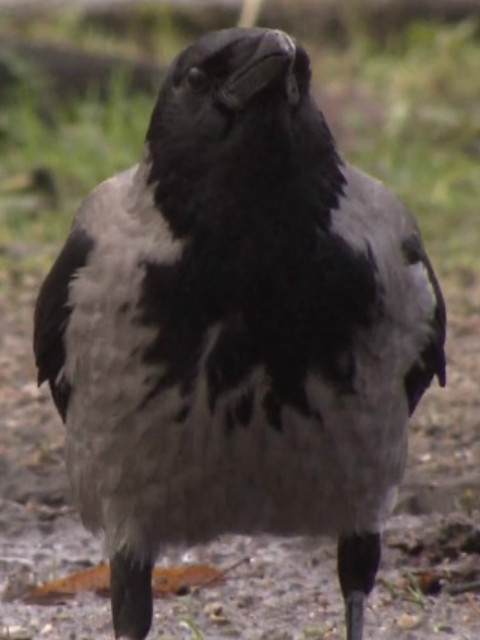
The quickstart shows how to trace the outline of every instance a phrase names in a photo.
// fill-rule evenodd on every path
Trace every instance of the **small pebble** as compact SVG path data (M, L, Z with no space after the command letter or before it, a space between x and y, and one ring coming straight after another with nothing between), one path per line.
M253 595L247 594L248 595L243 595L238 598L237 602L237 606L242 609L246 608L250 608L256 604L257 600Z
M402 629L409 630L417 628L421 622L421 618L419 615L415 615L404 613L397 620L397 626Z
M221 602L215 601L206 604L204 608L204 613L208 616L211 621L222 623L227 622L227 618L224 614L223 605Z
M50 633L53 629L53 625L49 623L48 623L41 629L40 634L41 635L46 635Z
M19 626L10 626L6 627L0 627L0 640L33 640L33 636L30 631L26 629Z

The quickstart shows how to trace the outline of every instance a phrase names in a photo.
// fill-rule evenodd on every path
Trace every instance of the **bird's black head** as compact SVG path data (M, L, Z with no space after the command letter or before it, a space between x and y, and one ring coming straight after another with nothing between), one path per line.
M251 202L279 200L285 201L285 189L298 185L298 175L305 182L317 172L317 185L335 183L335 192L342 179L333 139L323 118L310 96L310 63L306 51L284 32L257 28L253 29L229 29L208 33L182 52L172 63L160 92L147 133L147 141L152 163L150 181L155 184L155 200L177 236L187 235L194 225L203 224L198 216L210 217L218 214L221 207L223 217L230 201L235 211L251 209Z

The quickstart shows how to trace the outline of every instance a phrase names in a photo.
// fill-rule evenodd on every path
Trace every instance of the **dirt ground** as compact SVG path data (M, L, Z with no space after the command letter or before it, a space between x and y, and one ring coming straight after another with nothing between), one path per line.
M468 272L448 283L447 295L450 312L448 389L431 389L412 423L408 474L395 513L389 522L384 537L384 555L376 589L369 600L366 618L368 639L425 640L429 639L472 640L480 638L480 525L478 517L480 476L480 315L480 282ZM31 314L39 280L21 275L12 285L11 276L0 286L0 444L0 593L0 639L82 640L111 638L109 601L88 593L54 606L24 605L21 598L27 587L93 564L102 558L102 543L84 531L70 505L62 455L63 429L45 389L37 390L31 352ZM225 537L211 544L186 551L167 553L161 563L207 562L222 568L250 558L229 574L224 584L156 601L153 639L195 638L187 621L195 621L206 639L243 638L250 640L337 640L343 637L343 610L335 572L335 547L326 540Z

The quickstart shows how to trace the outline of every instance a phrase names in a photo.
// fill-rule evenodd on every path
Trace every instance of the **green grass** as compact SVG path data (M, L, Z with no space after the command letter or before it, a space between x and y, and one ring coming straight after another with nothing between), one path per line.
M31 247L33 251L21 251L24 268L31 269L42 264L46 247L48 254L54 245L59 245L66 234L74 213L83 198L102 180L138 161L142 152L143 141L150 114L153 97L126 95L125 82L118 77L112 84L107 101L102 101L94 96L69 107L59 107L45 115L45 108L39 110L36 98L27 92L0 110L0 247ZM27 189L12 193L10 184L39 167L47 169L54 178L59 197L49 198Z
M427 24L414 25L383 50L376 49L370 41L360 38L358 45L339 58L328 54L324 64L326 80L340 77L347 81L357 82L370 97L381 105L384 115L383 122L369 122L353 107L346 115L357 142L346 155L350 160L385 181L406 201L418 219L427 244L446 270L480 266L480 213L479 209L480 195L479 161L480 157L480 83L473 81L480 67L480 47L478 39L478 26L472 23L464 23L453 27L443 27Z
M323 49L313 43L315 68L320 61L320 71L315 77L321 80L327 92L336 87L356 87L381 109L381 120L370 118L355 100L345 106L343 118L349 134L343 148L348 159L383 180L405 200L417 217L435 262L443 271L472 270L479 266L480 228L480 189L479 168L480 146L480 84L475 81L480 67L480 47L475 36L476 24L464 23L451 28L417 24L381 49L361 34L347 50ZM51 104L38 87L26 90L9 103L0 107L0 251L0 265L7 267L13 259L17 267L29 271L43 267L45 259L62 242L78 203L98 182L138 160L154 97L128 95L121 77L112 82L108 99L103 102L93 95L69 108ZM57 201L29 193L12 193L7 189L12 177L27 173L39 166L47 168L55 179L59 194ZM80 26L72 19L65 19L58 28L63 38L70 30L77 35ZM173 52L176 40L173 34L168 45Z
M110 21L85 17L82 7L72 4L54 12L48 11L23 15L13 12L0 13L0 30L14 36L81 48L108 54L142 56L155 55L163 59L170 59L182 45L186 47L188 35L175 16L175 12L169 6L152 2L152 5L142 4L134 11L119 14Z

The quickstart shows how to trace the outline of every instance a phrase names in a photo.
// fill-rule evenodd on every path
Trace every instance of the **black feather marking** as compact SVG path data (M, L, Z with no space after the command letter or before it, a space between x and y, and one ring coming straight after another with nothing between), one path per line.
M236 403L233 409L235 418L240 425L245 427L249 425L252 419L254 403L254 392L250 389L241 395L240 399Z
M139 306L142 311L142 322L147 325L162 328L158 338L149 346L144 355L145 361L150 364L161 364L162 372L140 404L141 407L154 398L163 389L180 383L182 395L188 395L194 383L198 364L208 327L208 319L205 315L205 311L198 303L193 281L194 265L189 261L184 260L174 266L145 262L145 273Z
M87 262L88 256L94 246L94 241L81 227L75 227L72 231L58 258L44 281L39 293L35 308L34 321L34 351L36 364L38 371L38 385L48 380L54 402L64 422L71 390L70 386L64 378L59 378L65 359L64 333L71 311L68 303L69 285L77 273Z
M151 399L163 388L178 384L185 396L191 391L210 329L218 325L220 332L205 362L210 410L214 410L219 397L246 380L257 366L263 367L271 381L281 405L290 404L307 416L310 411L303 386L307 370L320 371L342 393L354 393L355 363L352 353L355 330L373 324L381 313L381 292L377 284L375 262L371 252L360 253L351 248L343 239L327 230L319 231L314 222L305 228L300 218L284 231L258 211L253 212L250 230L232 232L231 227L224 225L225 233L219 237L214 226L211 235L200 234L192 239L179 262L173 265L146 264L141 303L143 323L161 327L158 337L144 354L147 362L161 365L162 372L144 401Z
M281 414L281 404L273 391L271 389L265 393L263 401L263 405L268 423L277 431L280 432L283 430L283 424Z
M178 423L183 423L187 418L190 412L190 406L188 405L184 405L178 412L173 420Z
M419 262L424 261L425 257L425 253L420 239L417 234L412 234L403 240L402 245L402 251L406 264L411 265L417 264Z
M238 425L244 428L249 426L252 420L254 403L254 393L252 389L249 389L240 395L241 396L233 401L226 407L224 417L225 429L228 435L233 432Z
M446 308L439 284L431 264L423 248L420 238L416 235L411 235L402 242L402 250L407 264L412 265L421 262L425 267L430 284L434 292L436 302L433 316L430 324L431 328L430 338L421 351L417 359L405 376L405 388L408 400L410 416L413 413L422 396L431 383L436 374L441 387L446 385L446 361L444 349L446 334Z
M252 371L259 358L255 352L249 337L249 333L242 317L236 315L226 326L220 335L206 362L206 371L209 388L209 403L212 413L218 397L227 390L233 388L243 381Z
M225 411L224 418L225 431L228 435L232 433L235 429L235 420L232 409L228 406Z
M267 87L240 113L233 114L219 108L209 94L189 95L179 88L183 72L174 69L162 89L146 136L152 161L149 182L154 185L155 201L175 237L186 238L182 258L174 265L147 264L141 302L144 323L161 328L158 337L145 353L145 359L163 370L149 396L153 398L162 387L178 384L183 393L191 391L212 328L220 330L205 363L210 407L214 411L219 396L238 386L257 367L263 367L280 406L288 403L307 416L310 412L303 384L308 371L319 371L342 393L354 393L355 362L352 354L356 330L373 324L381 311L381 295L372 251L358 252L331 230L331 218L344 192L345 178L333 137L309 93L308 57L300 48L294 71L301 96L297 107L293 111L276 86ZM216 40L208 70L221 84L223 75L236 69L237 44L223 50ZM195 45L187 55L196 56Z

